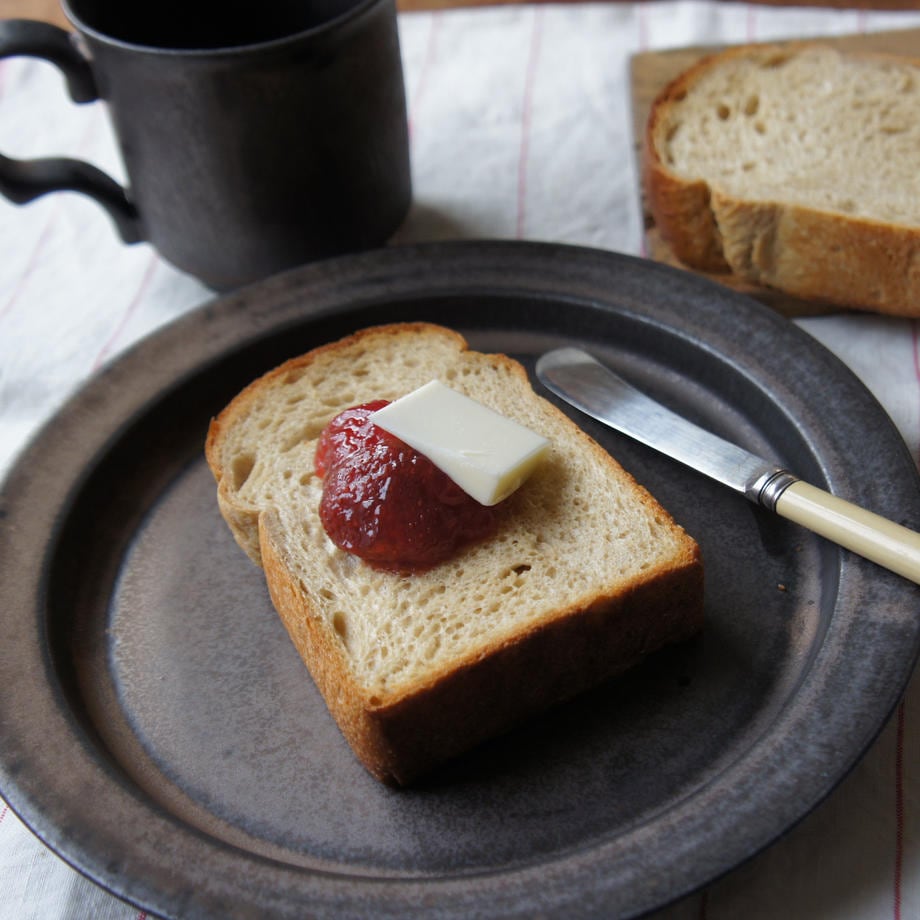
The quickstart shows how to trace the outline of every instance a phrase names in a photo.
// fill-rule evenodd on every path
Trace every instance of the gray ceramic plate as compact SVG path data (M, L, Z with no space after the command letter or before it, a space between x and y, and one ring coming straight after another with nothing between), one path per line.
M146 340L76 395L27 451L6 481L1 504L0 787L13 808L50 847L98 883L152 912L174 917L427 916L631 916L660 906L717 877L774 840L828 793L874 740L907 682L920 642L917 589L596 425L578 419L655 493L701 543L706 563L708 628L700 640L660 654L634 672L462 758L411 792L382 788L353 760L272 610L260 575L236 548L218 514L201 447L209 418L248 380L289 356L371 323L422 318L459 328L477 348L511 352L531 367L536 355L563 342L584 345L678 409L825 487L915 528L920 522L920 499L913 462L884 412L840 363L792 325L747 300L673 270L613 254L536 244L463 243L392 249L305 268L217 300Z

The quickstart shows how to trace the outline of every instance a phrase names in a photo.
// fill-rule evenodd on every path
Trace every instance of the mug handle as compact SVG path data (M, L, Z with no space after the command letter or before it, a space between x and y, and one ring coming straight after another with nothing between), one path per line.
M103 171L81 160L62 158L19 160L0 154L0 194L16 204L24 204L49 192L72 191L92 197L110 214L124 243L135 243L144 239L139 213L123 188ZM64 75L71 99L79 104L95 101L100 97L89 62L78 51L70 33L49 23L29 20L0 20L0 58L22 55L43 59L57 66Z

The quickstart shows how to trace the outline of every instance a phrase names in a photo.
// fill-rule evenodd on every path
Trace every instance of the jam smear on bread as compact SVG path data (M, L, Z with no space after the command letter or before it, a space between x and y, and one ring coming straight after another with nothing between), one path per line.
M358 556L374 568L403 573L421 572L449 559L462 547L486 538L496 530L500 506L487 507L474 500L423 455L373 423L368 417L389 403L377 400L344 410L327 425L320 437L314 461L316 473L324 480L319 517L328 536L340 549Z

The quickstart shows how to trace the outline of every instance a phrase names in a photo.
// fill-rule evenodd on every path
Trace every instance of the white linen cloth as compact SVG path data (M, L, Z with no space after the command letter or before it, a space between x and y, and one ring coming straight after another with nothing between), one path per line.
M920 25L920 12L838 11L682 0L678 2L504 6L402 14L400 24L411 125L415 206L399 239L518 238L559 241L639 254L644 251L629 103L628 62L634 52L688 45L881 30ZM147 245L123 246L100 208L82 196L58 193L19 209L0 200L0 473L9 466L30 435L87 379L138 339L211 297L206 288L168 266ZM850 777L813 814L781 841L710 888L662 911L657 919L753 920L831 918L835 920L917 920L920 916L920 679L915 679L890 724ZM17 156L73 155L91 160L119 177L122 173L103 105L70 105L57 71L42 62L17 59L0 62L0 151ZM917 321L858 315L799 319L799 324L841 356L885 405L916 457L920 443L920 328ZM98 889L41 845L0 800L0 920L67 918L141 919L146 914Z

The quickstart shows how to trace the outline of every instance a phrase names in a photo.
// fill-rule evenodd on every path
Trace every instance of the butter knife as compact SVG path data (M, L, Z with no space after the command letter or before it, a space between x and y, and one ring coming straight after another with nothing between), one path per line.
M743 494L748 500L800 525L916 583L920 583L920 534L800 480L797 476L700 427L648 397L584 351L576 348L560 348L540 356L536 366L537 376L548 389L579 410L618 431Z

